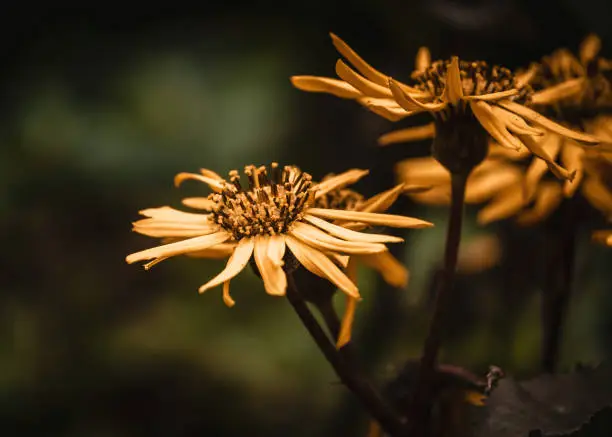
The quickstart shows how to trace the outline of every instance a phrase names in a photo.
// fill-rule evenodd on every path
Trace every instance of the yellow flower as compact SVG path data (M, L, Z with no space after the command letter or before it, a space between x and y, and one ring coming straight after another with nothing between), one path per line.
M402 192L409 192L420 191L424 187L407 186L400 184L393 188L367 199L357 192L347 188L333 190L315 200L316 206L369 213L381 213L386 211L397 199ZM397 288L404 288L408 285L409 272L389 251L385 250L377 253L351 255L346 270L348 276L355 284L357 277L357 268L360 263L374 269L380 273L385 281L390 285ZM340 332L336 344L339 349L350 341L353 323L358 300L347 294L345 311L342 320ZM352 230L358 231L368 227L365 223L348 222L344 221L335 223ZM328 175L323 182L336 176Z
M144 267L149 268L159 262L177 255L189 255L205 257L230 256L226 266L222 272L199 288L200 293L223 283L223 300L229 307L235 304L229 293L230 280L246 267L252 256L260 273L267 293L278 296L286 294L287 280L283 266L287 260L286 247L298 262L311 272L330 281L346 294L356 299L360 298L358 288L337 265L345 266L350 255L364 255L386 251L385 243L403 241L398 237L357 232L327 220L344 220L359 223L410 228L431 227L431 223L410 217L313 207L316 199L331 191L353 183L369 172L365 170L350 170L318 184L313 184L310 175L293 166L285 166L282 170L276 163L272 163L269 175L266 167L246 166L244 172L248 180L248 186L242 186L239 173L234 170L229 173L229 182L210 170L202 169L201 174L179 173L174 180L177 185L188 179L198 180L208 185L213 192L208 197L184 199L186 205L205 211L204 213L187 213L167 206L142 210L141 214L147 217L134 223L134 231L149 236L161 238L179 238L180 240L131 254L125 259L129 263L150 260Z
M465 139L481 142L479 156L474 156L471 163L475 165L483 159L486 152L488 138L487 134L503 147L518 151L525 149L546 162L550 169L560 178L571 179L573 175L559 165L549 156L536 139L549 131L573 140L592 145L600 143L596 138L567 128L547 118L525 105L549 103L576 93L572 80L534 93L528 85L536 73L533 68L519 76L513 75L508 69L498 66L490 66L484 61L471 62L461 61L456 56L447 61L431 61L428 49L420 49L416 58L416 67L411 76L411 85L398 82L375 69L365 61L341 39L332 34L333 43L339 52L355 67L355 71L340 59L336 64L336 72L341 80L312 76L294 76L290 79L295 87L306 91L330 93L343 98L353 99L378 114L392 121L425 112L433 114L434 122L427 125L402 130L384 138L383 142L411 141L431 137L443 137L437 146L434 140L433 155L448 168L452 169L452 160L462 155L442 149Z

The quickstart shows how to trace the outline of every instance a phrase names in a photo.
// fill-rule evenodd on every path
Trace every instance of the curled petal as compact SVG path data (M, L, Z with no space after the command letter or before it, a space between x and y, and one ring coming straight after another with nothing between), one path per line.
M174 179L174 183L177 187L184 181L190 179L197 180L205 183L210 186L211 189L216 192L221 192L226 182L225 181L206 176L193 173L188 173L184 172L176 175Z
M209 289L214 287L233 278L245 268L254 250L254 242L252 238L244 239L239 242L231 257L230 257L224 270L222 271L215 277L199 288L199 293L203 293Z
M507 130L506 125L503 120L495 116L490 105L489 105L483 101L470 101L469 103L473 113L486 131L502 146L519 151L523 145L518 139Z
M190 198L186 198L182 199L182 203L186 206L197 209L208 211L212 210L217 203L212 200L205 197L192 197Z
M520 136L527 148L538 158L544 160L552 173L558 178L563 179L573 180L576 172L565 169L555 162L554 158L548 153L541 143L530 136Z
M398 104L407 111L418 111L439 112L447 107L447 103L443 102L437 103L424 103L420 102L410 95L404 92L392 78L389 78L388 86Z
M230 294L230 281L228 280L223 283L223 290L222 295L223 301L225 305L231 308L235 305L235 301L232 298Z
M391 92L386 87L379 85L365 78L354 71L347 65L342 60L338 60L336 64L336 72L338 76L365 95L368 96L382 98L387 98L391 97Z

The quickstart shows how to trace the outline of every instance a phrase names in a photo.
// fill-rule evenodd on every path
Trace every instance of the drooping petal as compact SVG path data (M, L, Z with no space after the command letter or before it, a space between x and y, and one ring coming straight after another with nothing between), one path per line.
M517 218L517 224L524 226L530 226L543 220L549 216L559 205L563 198L561 186L556 182L543 182L538 190L533 207L519 214Z
M126 257L126 261L130 264L138 261L147 260L155 258L169 257L173 256L206 249L215 245L226 241L231 238L230 234L224 231L220 231L212 234L188 239L152 248L131 254Z
M254 242L252 238L246 238L239 241L239 242L231 257L230 257L224 270L222 271L215 277L199 288L199 293L203 293L211 288L231 279L243 270L249 261L254 249Z
M538 188L539 182L548 170L549 164L542 159L534 158L531 162L525 173L525 177L523 183L524 195L526 201L531 201L534 197ZM550 160L555 160L561 148L561 144L562 138L554 134L549 134L544 139L541 144L543 150L545 150Z
M235 305L235 301L232 298L230 294L230 280L226 280L228 281L223 282L223 287L222 298L225 305L231 308Z
M464 96L463 91L460 71L459 66L459 60L457 56L453 56L450 63L447 68L445 88L443 92L444 100L456 106Z
M565 197L572 197L582 181L584 174L584 169L583 158L585 154L585 150L576 143L571 140L566 140L563 148L561 152L561 162L565 167L574 169L576 173L574 178L572 181L566 180L563 187L563 193Z
M504 121L495 116L490 106L483 101L470 101L469 103L473 113L486 131L502 146L519 151L523 145L514 135L507 131Z
M375 243L398 242L403 242L402 238L387 235L356 232L331 223L309 214L305 214L304 220L336 237L349 241L365 243Z
M358 299L360 299L359 291L353 282L325 255L319 251L308 246L302 243L297 239L287 234L286 239L286 243L289 249L295 256L300 263L307 269L316 275L327 279L348 295Z
M575 131L556 123L531 109L512 101L499 101L497 104L522 117L529 121L534 123L546 129L584 144L589 145L596 145L600 143L599 139L587 134Z
M281 296L285 294L287 286L287 281L285 273L279 265L273 262L268 255L269 245L269 238L266 236L256 236L254 243L254 258L262 278L266 292L271 295L277 296Z
M582 78L571 79L551 87L546 88L533 94L532 99L532 103L535 105L548 105L581 92L585 83L585 77L580 77Z
M371 111L380 116L394 122L409 116L414 115L423 111L415 111L409 112L405 110L396 103L395 100L366 97L364 98L357 99L358 103L359 103Z
M466 188L465 199L466 203L480 203L485 201L492 197L500 191L510 186L516 185L522 177L522 173L518 167L500 164L498 167L481 175L474 174L473 177L470 177Z
M355 183L369 173L369 170L355 169L351 169L340 174L333 176L326 180L313 186L316 191L315 198L321 197L329 192Z
M338 350L350 342L356 309L357 303L357 299L350 296L346 296L346 305L344 313L342 319L339 333L338 338L336 343L336 347Z
M511 187L501 192L479 211L477 216L477 220L480 225L485 225L495 221L507 218L514 215L526 206L522 190Z
M508 130L516 134L520 134L537 136L541 136L545 134L545 130L528 125L525 120L517 115L498 106L492 105L491 108L493 115L502 121Z
M446 102L434 103L424 103L420 102L409 94L405 93L393 79L389 78L388 86L392 93L394 98L401 107L407 111L419 111L419 110L431 112L438 112L446 108L447 104Z
M514 96L519 93L518 89L512 89L508 90L479 95L472 95L464 96L463 99L468 101L471 100L492 101L496 101Z
M386 250L385 245L378 243L366 243L341 240L327 234L315 227L297 221L294 225L289 234L297 238L310 246L322 251L330 251L339 252L345 254L363 254L380 252Z
M376 254L368 255L362 255L354 256L359 262L374 269L381 274L386 283L397 288L404 288L408 285L409 274L408 270L388 251L384 251Z
M337 60L335 70L338 76L366 96L381 98L391 98L391 91L384 86L379 85L365 78L354 71L341 60Z
M550 155L543 146L542 143L529 136L520 136L527 148L538 158L544 160L552 173L558 178L563 179L573 180L576 171L568 171L555 162L554 158L550 156Z
M226 182L221 179L221 180L199 174L183 172L176 175L174 179L174 184L178 187L183 181L191 179L199 181L205 183L215 192L221 192Z
M347 220L360 222L377 225L406 228L422 228L433 227L432 223L422 220L410 217L387 214L372 213L353 211L313 208L310 208L308 211L309 214L322 218L334 220Z
M424 139L433 138L435 135L435 127L434 123L428 123L430 124L420 126L397 130L383 135L378 138L378 143L380 146L384 146L397 143L406 142L419 141Z

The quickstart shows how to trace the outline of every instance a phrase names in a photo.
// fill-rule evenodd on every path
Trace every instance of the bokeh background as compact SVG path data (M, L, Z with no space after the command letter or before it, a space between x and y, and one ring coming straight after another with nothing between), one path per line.
M417 47L427 45L439 58L452 54L520 67L562 45L575 49L587 32L598 32L604 43L604 53L610 56L612 4L604 0L529 1L525 0L450 0L333 2L314 0L306 3L214 2L155 9L152 5L108 4L74 7L21 5L8 8L0 14L0 213L2 246L0 261L0 431L3 436L123 437L364 435L366 418L329 368L284 299L267 297L257 276L247 270L231 283L237 305L230 310L222 304L219 289L198 296L197 287L222 268L222 262L172 258L149 271L125 264L124 255L154 245L154 241L130 232L139 208L179 204L180 198L203 193L196 183L172 188L174 174L204 167L223 173L250 163L295 163L317 177L355 167L371 168L371 175L356 186L368 196L393 185L393 162L427 153L428 144L376 147L376 137L397 127L356 105L330 96L303 93L291 87L288 77L294 74L332 75L337 56L327 32L336 32L377 68L401 79L409 77ZM550 249L543 229L518 230L509 222L478 228L470 208L465 228L463 259L467 262L489 257L492 240L502 253L496 266L474 274L466 266L457 285L445 360L481 371L492 363L520 376L537 371L540 336L538 325L540 278ZM402 198L394 210L434 221L436 229L405 233L406 244L394 249L412 271L408 290L390 290L371 272L361 271L360 283L365 299L358 315L355 341L364 365L376 380L385 380L417 353L424 336L430 301L430 288L441 258L446 218L444 209L422 207ZM563 366L609 358L612 344L612 251L589 242L588 227L580 231L573 298L562 353Z

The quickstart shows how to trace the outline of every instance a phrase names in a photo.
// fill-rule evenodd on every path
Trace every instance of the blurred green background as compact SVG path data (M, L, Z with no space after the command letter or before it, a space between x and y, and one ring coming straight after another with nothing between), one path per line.
M128 4L72 7L22 5L7 9L1 16L0 199L2 234L0 309L0 433L4 436L120 437L191 436L363 436L366 417L336 378L284 299L268 297L256 275L247 270L231 283L237 305L230 310L221 303L220 289L198 296L197 287L221 269L223 262L182 258L169 260L149 271L125 264L125 255L155 245L155 241L129 231L141 208L166 205L179 206L181 198L204 193L196 183L173 189L174 174L204 167L223 173L247 164L294 163L317 177L355 167L371 168L371 175L356 186L369 196L393 185L393 163L404 157L427 154L428 144L376 148L376 136L397 127L354 104L329 96L302 93L291 87L288 77L294 74L332 75L337 55L327 34L335 31L372 64L400 79L409 77L417 47L428 44L435 56L457 55L518 67L564 45L574 48L589 31L599 32L609 57L611 5L603 0L544 2L522 0L454 1L360 1L340 3L317 1L280 5L264 2L200 3L197 7L178 4L163 9ZM499 266L477 274L460 275L444 360L482 370L494 363L512 373L527 374L537 369L539 342L539 285L549 245L543 229L517 230L509 222L478 229L469 209L464 241L478 257L481 238L498 237L503 251ZM442 256L445 210L425 208L402 198L394 210L436 222L436 229L406 233L406 244L394 249L412 271L408 290L390 290L370 271L361 271L360 286L365 299L358 316L355 340L364 364L377 381L389 377L409 358L417 356L429 314L431 282ZM561 359L565 366L609 358L612 342L612 250L590 244L587 228L600 226L595 218L579 235L576 283Z

